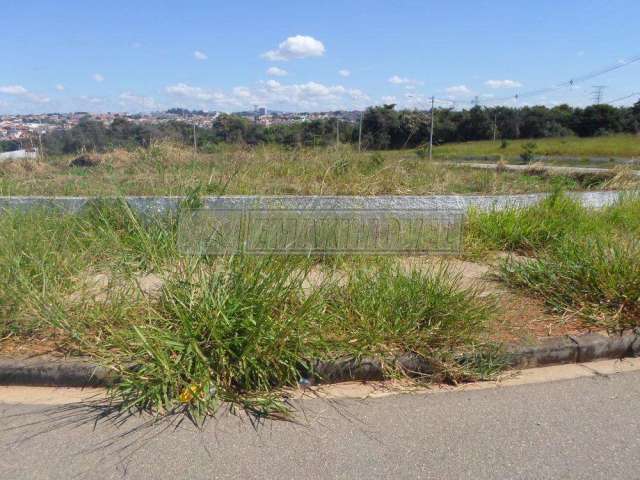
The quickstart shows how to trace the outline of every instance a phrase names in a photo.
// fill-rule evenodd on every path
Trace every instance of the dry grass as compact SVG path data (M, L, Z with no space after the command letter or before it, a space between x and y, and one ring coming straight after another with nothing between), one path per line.
M147 149L124 150L119 149L100 155L94 167L71 167L72 156L50 158L44 161L14 161L0 164L0 195L92 195L101 196L140 195L182 195L197 189L201 195L235 194L298 195L418 195L451 193L478 193L491 194L548 191L559 180L528 175L524 172L484 171L432 164L409 151L359 153L348 146L338 149L307 148L291 150L270 146L251 148L224 145L215 152L194 154L189 148L168 143L158 143ZM566 177L564 187L570 189L597 188Z

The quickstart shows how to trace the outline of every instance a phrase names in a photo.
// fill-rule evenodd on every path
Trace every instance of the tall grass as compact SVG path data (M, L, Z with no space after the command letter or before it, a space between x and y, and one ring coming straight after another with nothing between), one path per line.
M614 205L598 210L584 208L561 193L556 192L538 205L523 209L511 209L500 212L473 212L469 217L467 246L477 255L493 250L503 250L521 253L533 258L517 259L509 258L501 265L500 275L506 283L516 288L523 289L543 299L549 308L557 313L576 315L592 325L613 330L640 326L640 196L631 192Z
M558 313L576 315L595 327L616 331L640 326L640 240L637 235L631 235L619 237L607 237L599 235L578 239L565 239L535 260L529 261L508 260L501 266L500 275L508 284L531 292L543 298L548 307Z
M434 375L458 381L482 375L482 365L461 365L455 354L483 349L486 324L493 311L490 303L474 290L462 287L457 277L444 269L406 273L382 260L318 262L314 257L180 257L176 247L176 215L141 219L122 202L100 202L77 215L62 215L54 211L6 212L0 216L0 325L2 336L35 337L60 342L64 349L90 355L119 374L121 381L111 391L125 409L145 409L157 412L184 412L198 420L215 413L221 404L229 402L260 415L284 413L288 410L277 389L295 386L303 373L312 373L313 360L369 356L387 362L391 357L412 351L435 365ZM157 296L143 293L135 280L151 272L161 277L162 286ZM95 277L105 280L96 290ZM389 370L389 375L401 375L407 372Z
M152 144L148 149L117 150L100 155L98 164L91 167L70 167L71 156L57 157L41 162L6 162L0 165L0 195L81 195L104 196L141 195L182 195L199 187L204 195L242 194L357 195L469 193L506 193L544 191L551 189L552 179L513 172L488 172L433 164L409 151L360 153L348 146L340 148L310 148L288 149L272 146L254 147L223 146L213 153L199 153L194 156L191 150L167 143ZM579 181L567 180L567 187L575 189L601 188L602 183L590 186Z
M466 231L466 247L471 252L480 253L490 250L500 250L531 254L549 247L567 238L579 239L593 235L620 232L640 232L640 196L636 193L630 193L622 197L621 201L611 206L598 210L585 208L577 201L570 198L557 188L547 198L535 205L525 208L514 207L499 211L490 211L486 212L475 210L469 212Z

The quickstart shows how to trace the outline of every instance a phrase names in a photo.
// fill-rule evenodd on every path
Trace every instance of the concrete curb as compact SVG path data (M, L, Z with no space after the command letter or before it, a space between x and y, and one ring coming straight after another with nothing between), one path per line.
M506 361L511 368L524 369L551 365L587 362L598 359L615 359L640 356L640 329L618 335L607 336L594 333L547 338L534 345L512 345L507 348ZM26 360L0 359L0 385L30 386L79 387L92 387L107 386L116 382L117 378L108 370L81 359L48 359L37 358ZM414 354L405 354L392 360L386 366L381 359L363 358L359 359L345 358L332 361L316 361L310 367L311 374L304 375L317 379L319 383L332 383L351 381L381 380L385 378L386 367L392 366L400 368L410 375L414 376L432 373L435 369L428 361Z
M36 358L20 360L0 359L0 385L68 387L90 387L107 386L114 382L114 378L108 370L81 359Z

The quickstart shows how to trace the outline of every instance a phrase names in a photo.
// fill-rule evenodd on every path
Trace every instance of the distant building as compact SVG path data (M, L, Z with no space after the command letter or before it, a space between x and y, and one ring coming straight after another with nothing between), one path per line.
M19 159L35 159L37 156L37 150L28 151L23 149L21 150L17 150L8 152L0 153L0 161L5 161Z

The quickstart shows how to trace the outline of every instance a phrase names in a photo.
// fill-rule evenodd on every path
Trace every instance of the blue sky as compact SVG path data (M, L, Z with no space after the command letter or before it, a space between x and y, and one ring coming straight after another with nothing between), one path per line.
M177 106L227 111L251 108L255 104L279 110L322 110L360 107L387 102L424 107L429 96L464 103L476 97L487 106L504 97L548 87L640 54L640 3L636 0L508 0L475 1L389 0L296 1L114 0L102 2L82 0L22 0L2 2L0 23L0 113L18 113L64 111L149 111ZM519 100L520 104L590 103L592 85L606 85L605 100L640 91L640 61L577 86Z

